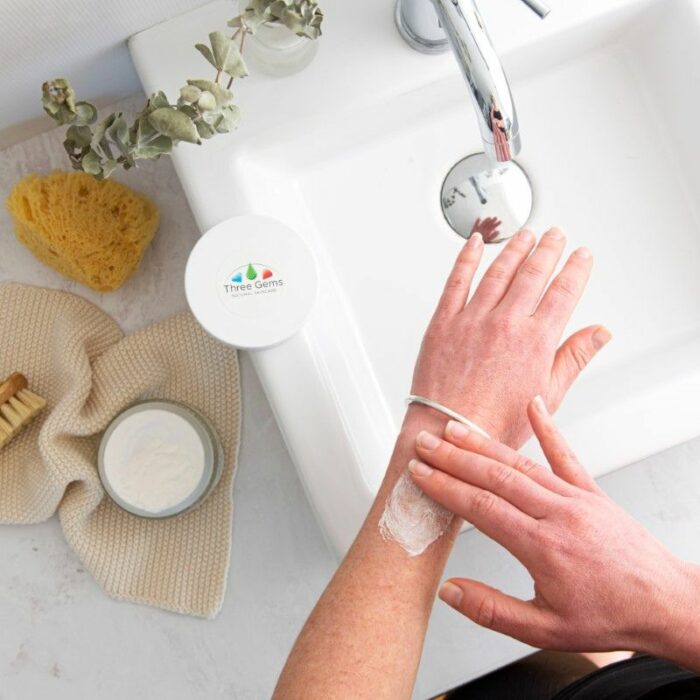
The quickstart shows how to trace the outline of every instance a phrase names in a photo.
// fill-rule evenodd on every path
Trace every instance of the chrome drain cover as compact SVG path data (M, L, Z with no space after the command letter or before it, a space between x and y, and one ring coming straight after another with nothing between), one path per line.
M455 232L467 240L474 232L479 231L487 243L498 243L511 237L529 221L533 207L533 193L530 181L523 168L514 161L495 163L484 153L477 153L464 158L454 165L444 180L441 193L442 211L448 223Z

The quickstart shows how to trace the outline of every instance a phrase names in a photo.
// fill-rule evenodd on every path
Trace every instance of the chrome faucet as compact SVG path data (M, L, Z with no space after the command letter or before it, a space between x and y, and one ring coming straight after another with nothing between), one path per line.
M426 53L437 53L452 49L468 85L475 106L485 152L491 161L502 162L510 161L520 152L521 146L518 118L511 92L500 60L488 35L475 0L397 0L396 13L397 25L403 37L413 48ZM539 0L521 0L543 19L550 10Z

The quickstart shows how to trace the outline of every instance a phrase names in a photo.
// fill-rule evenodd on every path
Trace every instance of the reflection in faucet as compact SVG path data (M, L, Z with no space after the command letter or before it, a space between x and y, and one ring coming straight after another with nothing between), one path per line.
M418 50L433 53L451 46L468 86L476 110L485 152L493 162L506 162L512 160L519 152L521 147L518 118L513 100L503 68L486 30L475 0L432 0L434 12L430 8L430 0L398 0L396 17L399 29L409 44ZM549 10L539 0L522 0L540 16L544 17Z

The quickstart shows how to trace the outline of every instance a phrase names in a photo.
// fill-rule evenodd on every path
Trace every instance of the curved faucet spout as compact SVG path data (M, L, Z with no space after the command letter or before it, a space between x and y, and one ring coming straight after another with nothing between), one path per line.
M397 23L402 34L409 44L419 50L430 53L441 51L451 47L467 83L476 111L485 153L495 162L506 162L511 160L522 150L517 113L510 89L500 60L489 37L475 0L432 0L432 9L429 0L398 0L397 11ZM522 0L541 17L545 17L549 10L540 0Z

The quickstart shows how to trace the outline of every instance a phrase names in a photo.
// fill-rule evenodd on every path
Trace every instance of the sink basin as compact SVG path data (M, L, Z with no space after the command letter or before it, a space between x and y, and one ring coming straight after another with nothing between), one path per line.
M198 147L182 145L173 158L202 231L235 214L254 213L275 217L295 229L311 245L320 267L320 299L302 332L282 345L253 353L253 360L322 528L339 553L349 546L381 481L402 416L419 342L453 259L463 242L443 220L439 199L442 180L455 162L481 148L476 120L452 55L423 56L405 46L394 28L391 0L325 0L326 32L314 62L302 73L283 80L256 75L241 82L236 94L244 114L240 131ZM520 116L524 150L518 160L532 180L536 200L531 225L539 232L555 223L568 231L570 248L586 244L596 256L594 275L570 328L601 322L616 336L570 393L558 421L586 465L598 476L700 434L700 277L698 133L692 120L700 105L700 3L695 0L551 0L552 13L544 23L510 0L484 2L484 15L509 76ZM182 50L225 22L233 12L230 2L216 2L132 38L131 51L147 92L163 88L173 95L186 78L207 76L207 67L194 51ZM486 258L493 259L501 246L490 246ZM539 454L532 443L524 450Z

